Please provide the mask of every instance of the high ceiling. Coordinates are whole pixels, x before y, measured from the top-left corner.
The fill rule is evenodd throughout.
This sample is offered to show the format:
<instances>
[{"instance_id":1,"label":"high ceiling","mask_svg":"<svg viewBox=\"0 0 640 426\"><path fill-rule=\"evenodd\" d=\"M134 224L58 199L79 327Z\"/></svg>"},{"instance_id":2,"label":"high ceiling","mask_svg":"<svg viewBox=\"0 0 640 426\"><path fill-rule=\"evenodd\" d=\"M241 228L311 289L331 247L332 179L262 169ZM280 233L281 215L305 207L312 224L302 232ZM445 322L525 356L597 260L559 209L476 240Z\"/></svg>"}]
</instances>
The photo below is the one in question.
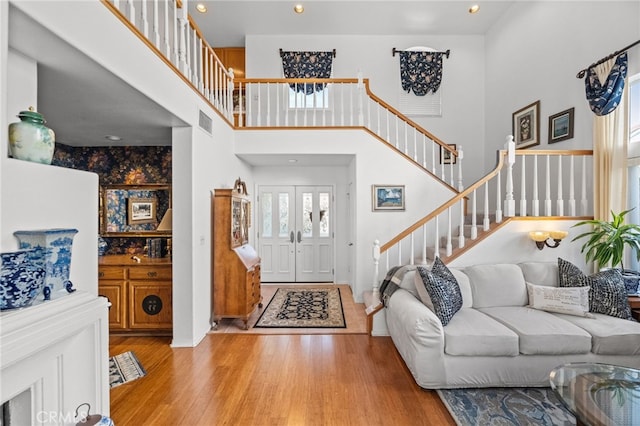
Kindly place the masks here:
<instances>
[{"instance_id":1,"label":"high ceiling","mask_svg":"<svg viewBox=\"0 0 640 426\"><path fill-rule=\"evenodd\" d=\"M56 133L58 142L74 146L141 145L171 145L171 127L185 125L182 121L92 60L29 18L14 7L10 6L9 42L11 47L24 54L38 60L38 74L39 86L38 107ZM484 34L514 1L480 1L481 11L473 16L467 12L473 1L461 0L434 1L426 0L391 1L371 0L300 0L306 11L300 15L293 12L294 1L251 0L203 1L209 11L203 15L195 10L196 0L188 0L189 12L213 47L244 46L246 34L294 35L299 34L362 34L385 35L438 34ZM123 136L123 141L114 143L104 138L108 135Z\"/></svg>"},{"instance_id":2,"label":"high ceiling","mask_svg":"<svg viewBox=\"0 0 640 426\"><path fill-rule=\"evenodd\" d=\"M215 47L239 47L245 45L245 34L258 35L399 35L422 35L426 34L461 35L484 34L512 4L513 0L486 1L460 0L435 1L431 0L297 0L285 1L263 0L189 0L188 6L190 14L210 44ZM480 5L480 11L473 15L468 12L469 7L476 3ZM301 15L294 12L293 7L298 3L304 5L304 11ZM207 7L207 13L199 13L195 8L199 2Z\"/></svg>"}]
</instances>

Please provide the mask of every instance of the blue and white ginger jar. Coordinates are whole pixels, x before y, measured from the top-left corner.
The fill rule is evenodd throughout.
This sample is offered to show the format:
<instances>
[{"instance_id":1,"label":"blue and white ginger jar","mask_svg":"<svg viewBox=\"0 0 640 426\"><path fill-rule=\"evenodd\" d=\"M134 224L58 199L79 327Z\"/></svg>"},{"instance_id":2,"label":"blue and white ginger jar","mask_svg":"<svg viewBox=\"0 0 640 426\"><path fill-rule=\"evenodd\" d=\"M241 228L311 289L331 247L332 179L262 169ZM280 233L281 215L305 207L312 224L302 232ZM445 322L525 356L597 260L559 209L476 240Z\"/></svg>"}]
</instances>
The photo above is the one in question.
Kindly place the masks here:
<instances>
[{"instance_id":1,"label":"blue and white ginger jar","mask_svg":"<svg viewBox=\"0 0 640 426\"><path fill-rule=\"evenodd\" d=\"M5 310L25 307L30 306L39 294L43 292L45 273L42 258L42 252L35 249L23 250L14 252L0 253L1 260L0 277L0 310Z\"/></svg>"}]
</instances>

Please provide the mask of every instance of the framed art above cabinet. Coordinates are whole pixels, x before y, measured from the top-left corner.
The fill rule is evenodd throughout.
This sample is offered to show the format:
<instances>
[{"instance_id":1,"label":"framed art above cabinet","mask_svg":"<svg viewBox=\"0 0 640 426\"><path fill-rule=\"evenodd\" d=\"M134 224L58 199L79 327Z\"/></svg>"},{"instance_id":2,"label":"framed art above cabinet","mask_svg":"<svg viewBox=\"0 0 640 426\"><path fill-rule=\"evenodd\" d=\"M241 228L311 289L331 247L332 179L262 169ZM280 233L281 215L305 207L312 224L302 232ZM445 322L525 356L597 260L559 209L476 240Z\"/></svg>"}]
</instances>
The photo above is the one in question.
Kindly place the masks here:
<instances>
[{"instance_id":1,"label":"framed art above cabinet","mask_svg":"<svg viewBox=\"0 0 640 426\"><path fill-rule=\"evenodd\" d=\"M171 236L171 231L164 231L158 230L158 226L167 212L171 207L171 184L140 184L138 185L105 185L100 188L100 234L104 237L135 237L158 236Z\"/></svg>"}]
</instances>

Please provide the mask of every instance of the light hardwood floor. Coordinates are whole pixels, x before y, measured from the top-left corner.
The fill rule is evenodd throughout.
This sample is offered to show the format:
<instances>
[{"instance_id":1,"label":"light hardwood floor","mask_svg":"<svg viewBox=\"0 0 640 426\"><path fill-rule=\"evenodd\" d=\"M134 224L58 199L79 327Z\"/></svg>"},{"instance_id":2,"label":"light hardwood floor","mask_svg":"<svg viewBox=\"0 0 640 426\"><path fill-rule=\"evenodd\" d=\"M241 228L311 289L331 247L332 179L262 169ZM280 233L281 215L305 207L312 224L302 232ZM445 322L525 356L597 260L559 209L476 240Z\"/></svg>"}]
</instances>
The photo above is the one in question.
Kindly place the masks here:
<instances>
[{"instance_id":1,"label":"light hardwood floor","mask_svg":"<svg viewBox=\"0 0 640 426\"><path fill-rule=\"evenodd\" d=\"M225 425L258 426L409 425L455 425L436 393L421 389L416 385L389 337L371 337L366 334L366 317L363 304L354 303L349 286L340 286L347 329L243 329L241 320L223 320L216 331L211 331L196 348L171 348L169 337L138 337L110 336L110 356L132 350L147 371L147 376L111 390L111 416L117 426L137 425ZM253 314L249 322L252 327L277 288L284 285L262 284L264 307Z\"/></svg>"},{"instance_id":2,"label":"light hardwood floor","mask_svg":"<svg viewBox=\"0 0 640 426\"><path fill-rule=\"evenodd\" d=\"M361 334L335 335L269 335L220 333L210 334L195 348L170 348L168 337L111 337L110 352L114 355L130 350L134 351L147 372L146 376L111 390L111 416L117 426L137 425L289 425L294 426L319 425L455 425L436 393L418 388L389 337L371 337Z\"/></svg>"}]
</instances>

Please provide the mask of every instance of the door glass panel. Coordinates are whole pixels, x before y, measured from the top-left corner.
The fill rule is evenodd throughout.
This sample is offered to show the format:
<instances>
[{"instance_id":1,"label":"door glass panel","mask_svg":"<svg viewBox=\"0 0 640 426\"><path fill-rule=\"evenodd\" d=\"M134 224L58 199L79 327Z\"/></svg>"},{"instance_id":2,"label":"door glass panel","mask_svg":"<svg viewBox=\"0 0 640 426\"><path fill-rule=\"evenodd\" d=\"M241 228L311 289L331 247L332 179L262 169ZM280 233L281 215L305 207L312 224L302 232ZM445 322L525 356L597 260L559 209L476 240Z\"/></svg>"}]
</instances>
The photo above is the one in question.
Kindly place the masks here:
<instances>
[{"instance_id":1,"label":"door glass panel","mask_svg":"<svg viewBox=\"0 0 640 426\"><path fill-rule=\"evenodd\" d=\"M273 211L272 213L273 193L262 193L262 212L263 216L262 237L268 238L272 237L273 230L272 229Z\"/></svg>"},{"instance_id":2,"label":"door glass panel","mask_svg":"<svg viewBox=\"0 0 640 426\"><path fill-rule=\"evenodd\" d=\"M320 211L319 213L320 217L319 232L319 237L329 237L329 193L323 192L319 192L319 207Z\"/></svg>"},{"instance_id":3,"label":"door glass panel","mask_svg":"<svg viewBox=\"0 0 640 426\"><path fill-rule=\"evenodd\" d=\"M303 213L302 211L303 228L302 231L304 237L311 237L313 234L312 218L313 206L313 200L312 193L306 192L302 194Z\"/></svg>"},{"instance_id":4,"label":"door glass panel","mask_svg":"<svg viewBox=\"0 0 640 426\"><path fill-rule=\"evenodd\" d=\"M287 237L289 233L289 193L279 193L278 197L279 215L279 237Z\"/></svg>"}]
</instances>

